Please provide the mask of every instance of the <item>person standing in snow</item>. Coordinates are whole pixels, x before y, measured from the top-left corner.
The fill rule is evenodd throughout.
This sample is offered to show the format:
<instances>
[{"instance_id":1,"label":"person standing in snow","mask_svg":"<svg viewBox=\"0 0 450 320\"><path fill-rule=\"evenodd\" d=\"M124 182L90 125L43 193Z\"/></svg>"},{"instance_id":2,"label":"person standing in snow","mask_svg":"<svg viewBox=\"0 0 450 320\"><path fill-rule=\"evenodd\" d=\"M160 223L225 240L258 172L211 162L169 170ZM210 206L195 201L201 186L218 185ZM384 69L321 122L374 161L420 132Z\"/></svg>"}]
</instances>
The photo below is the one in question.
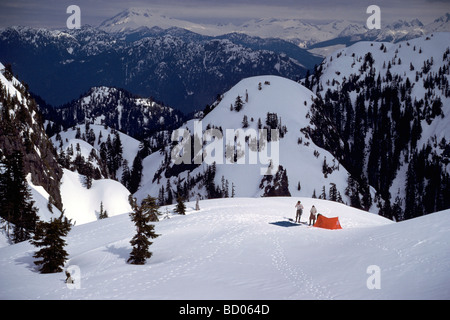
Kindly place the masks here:
<instances>
[{"instance_id":1,"label":"person standing in snow","mask_svg":"<svg viewBox=\"0 0 450 320\"><path fill-rule=\"evenodd\" d=\"M300 223L300 221L302 213L303 208L304 208L302 204L301 205L301 200L300 202L299 200L295 206L296 210L297 208L296 215L296 221L294 222L298 223L296 222Z\"/></svg>"},{"instance_id":2,"label":"person standing in snow","mask_svg":"<svg viewBox=\"0 0 450 320\"><path fill-rule=\"evenodd\" d=\"M316 209L314 205L313 205L310 211L309 224L311 227L311 221L313 222L312 225L314 225L316 220L317 209Z\"/></svg>"},{"instance_id":3,"label":"person standing in snow","mask_svg":"<svg viewBox=\"0 0 450 320\"><path fill-rule=\"evenodd\" d=\"M198 211L200 210L199 202L199 198L197 197L195 210Z\"/></svg>"}]
</instances>

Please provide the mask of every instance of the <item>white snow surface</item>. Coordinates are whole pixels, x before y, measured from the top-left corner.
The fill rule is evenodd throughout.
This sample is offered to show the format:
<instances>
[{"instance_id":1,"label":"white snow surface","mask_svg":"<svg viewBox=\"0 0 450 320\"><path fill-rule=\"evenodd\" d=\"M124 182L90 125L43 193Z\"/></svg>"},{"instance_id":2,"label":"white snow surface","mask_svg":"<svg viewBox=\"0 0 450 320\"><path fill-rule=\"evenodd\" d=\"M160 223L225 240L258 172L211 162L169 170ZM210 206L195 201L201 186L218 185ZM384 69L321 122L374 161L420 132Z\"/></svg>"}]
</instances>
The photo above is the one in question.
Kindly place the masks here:
<instances>
[{"instance_id":1,"label":"white snow surface","mask_svg":"<svg viewBox=\"0 0 450 320\"><path fill-rule=\"evenodd\" d=\"M187 202L187 214L183 216L171 214L174 205L159 209L162 213L169 211L168 218L155 223L155 231L162 235L154 240L150 248L154 255L142 266L126 264L132 247L129 242L136 232L128 213L73 227L67 238L69 258L65 267L79 267L79 287L67 288L64 273L40 274L33 263L33 255L36 250L28 241L0 248L0 299L200 299L216 300L223 299L281 300L296 299L450 299L450 250L450 210L398 223L335 202L306 198L229 198L200 201L200 211L194 211L195 202ZM300 199L306 208L301 221L308 219L310 207L315 204L319 212L328 217L338 216L343 230L329 230L292 224L287 220L295 215L294 204ZM372 274L367 272L368 266L379 266L379 289L368 289L367 284Z\"/></svg>"},{"instance_id":2,"label":"white snow surface","mask_svg":"<svg viewBox=\"0 0 450 320\"><path fill-rule=\"evenodd\" d=\"M63 169L64 174L62 179L61 190L61 194L64 207L64 215L68 218L73 220L73 223L82 224L97 220L100 212L100 204L103 203L104 210L107 210L108 216L112 216L125 213L131 210L128 200L129 191L123 185L116 181L109 179L93 180L91 189L87 189L84 185L84 176L66 169Z\"/></svg>"}]
</instances>

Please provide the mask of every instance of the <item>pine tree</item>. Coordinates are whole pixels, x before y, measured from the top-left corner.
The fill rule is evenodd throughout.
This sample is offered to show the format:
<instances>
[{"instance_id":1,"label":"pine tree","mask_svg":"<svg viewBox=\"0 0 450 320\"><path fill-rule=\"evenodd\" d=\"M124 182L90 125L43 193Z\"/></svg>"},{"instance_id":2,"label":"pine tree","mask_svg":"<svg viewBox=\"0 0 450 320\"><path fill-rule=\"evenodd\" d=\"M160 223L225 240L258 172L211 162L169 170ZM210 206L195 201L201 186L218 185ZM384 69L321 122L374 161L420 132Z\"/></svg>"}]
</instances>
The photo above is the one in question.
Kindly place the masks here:
<instances>
[{"instance_id":1,"label":"pine tree","mask_svg":"<svg viewBox=\"0 0 450 320\"><path fill-rule=\"evenodd\" d=\"M330 183L329 196L329 200L333 201L337 201L337 188L335 183Z\"/></svg>"},{"instance_id":2,"label":"pine tree","mask_svg":"<svg viewBox=\"0 0 450 320\"><path fill-rule=\"evenodd\" d=\"M29 240L35 229L38 220L37 213L38 209L34 207L34 201L32 201L31 191L28 186L23 169L23 155L17 151L6 157L3 163L3 173L1 173L1 185L2 189L0 203L0 216L13 225L13 230L11 239L14 243Z\"/></svg>"},{"instance_id":3,"label":"pine tree","mask_svg":"<svg viewBox=\"0 0 450 320\"><path fill-rule=\"evenodd\" d=\"M142 162L142 158L138 152L133 162L132 167L130 174L129 185L129 191L132 193L136 192L139 187L142 175L142 168L143 170Z\"/></svg>"},{"instance_id":4,"label":"pine tree","mask_svg":"<svg viewBox=\"0 0 450 320\"><path fill-rule=\"evenodd\" d=\"M167 179L166 188L167 198L166 203L168 204L172 204L173 199L172 188L170 180L170 179L171 178Z\"/></svg>"},{"instance_id":5,"label":"pine tree","mask_svg":"<svg viewBox=\"0 0 450 320\"><path fill-rule=\"evenodd\" d=\"M113 159L114 177L117 170L121 165L122 163L123 157L122 152L123 154L123 149L119 133L116 131L112 144L113 150L113 155L114 155Z\"/></svg>"},{"instance_id":6,"label":"pine tree","mask_svg":"<svg viewBox=\"0 0 450 320\"><path fill-rule=\"evenodd\" d=\"M156 222L154 221L159 221L158 214L159 205L156 205L155 200L156 202L156 199L150 196L148 196L142 200L141 204L141 208L144 215L148 215L149 217L149 221Z\"/></svg>"},{"instance_id":7,"label":"pine tree","mask_svg":"<svg viewBox=\"0 0 450 320\"><path fill-rule=\"evenodd\" d=\"M149 251L149 247L152 243L149 239L157 238L159 235L154 232L154 225L150 224L151 215L157 215L159 206L156 203L156 199L151 197L147 197L147 211L144 212L143 208L138 206L135 199L133 199L130 194L130 204L134 210L130 214L131 219L135 224L137 232L130 242L133 247L127 262L131 264L143 265L153 254Z\"/></svg>"},{"instance_id":8,"label":"pine tree","mask_svg":"<svg viewBox=\"0 0 450 320\"><path fill-rule=\"evenodd\" d=\"M31 243L37 247L44 247L36 252L33 257L38 259L41 258L43 259L34 262L36 265L41 266L40 271L42 273L52 273L61 272L68 255L64 248L66 243L63 237L65 237L71 229L71 221L69 220L61 214L59 218L53 218L48 222L37 222L36 231Z\"/></svg>"},{"instance_id":9,"label":"pine tree","mask_svg":"<svg viewBox=\"0 0 450 320\"><path fill-rule=\"evenodd\" d=\"M249 125L248 119L247 115L244 115L242 123L242 127L245 128L247 128Z\"/></svg>"},{"instance_id":10,"label":"pine tree","mask_svg":"<svg viewBox=\"0 0 450 320\"><path fill-rule=\"evenodd\" d=\"M408 219L416 217L417 205L416 206L417 200L416 201L417 195L416 185L417 187L416 166L417 156L415 153L408 165L406 176L405 193L405 202L404 219Z\"/></svg>"},{"instance_id":11,"label":"pine tree","mask_svg":"<svg viewBox=\"0 0 450 320\"><path fill-rule=\"evenodd\" d=\"M186 209L186 207L181 196L178 196L177 200L177 204L174 210L174 212L175 212L181 215L185 215Z\"/></svg>"},{"instance_id":12,"label":"pine tree","mask_svg":"<svg viewBox=\"0 0 450 320\"><path fill-rule=\"evenodd\" d=\"M104 210L103 203L102 201L100 204L100 208L99 219L103 219L108 218L108 215L106 210Z\"/></svg>"},{"instance_id":13,"label":"pine tree","mask_svg":"<svg viewBox=\"0 0 450 320\"><path fill-rule=\"evenodd\" d=\"M165 203L165 191L164 186L161 186L161 187L159 191L158 200L158 204L161 206L165 205L166 201Z\"/></svg>"},{"instance_id":14,"label":"pine tree","mask_svg":"<svg viewBox=\"0 0 450 320\"><path fill-rule=\"evenodd\" d=\"M325 178L327 178L329 170L328 169L328 165L326 161L326 157L324 157L324 160L322 166L322 173L323 173Z\"/></svg>"},{"instance_id":15,"label":"pine tree","mask_svg":"<svg viewBox=\"0 0 450 320\"><path fill-rule=\"evenodd\" d=\"M336 201L340 203L344 203L344 202L341 195L339 191L337 191L337 197Z\"/></svg>"},{"instance_id":16,"label":"pine tree","mask_svg":"<svg viewBox=\"0 0 450 320\"><path fill-rule=\"evenodd\" d=\"M320 194L319 199L321 199L326 200L327 198L325 188L325 186L323 186L321 196Z\"/></svg>"},{"instance_id":17,"label":"pine tree","mask_svg":"<svg viewBox=\"0 0 450 320\"><path fill-rule=\"evenodd\" d=\"M359 185L357 181L349 174L347 179L348 185L345 191L345 193L350 199L350 206L357 208L362 209L361 203L358 190L359 189Z\"/></svg>"},{"instance_id":18,"label":"pine tree","mask_svg":"<svg viewBox=\"0 0 450 320\"><path fill-rule=\"evenodd\" d=\"M129 167L128 164L128 160L126 159L124 159L122 164L123 168L122 176L121 179L121 183L128 189L129 189L131 176L131 172Z\"/></svg>"},{"instance_id":19,"label":"pine tree","mask_svg":"<svg viewBox=\"0 0 450 320\"><path fill-rule=\"evenodd\" d=\"M12 81L13 77L12 65L9 63L8 62L5 66L3 73L5 78L9 81Z\"/></svg>"},{"instance_id":20,"label":"pine tree","mask_svg":"<svg viewBox=\"0 0 450 320\"><path fill-rule=\"evenodd\" d=\"M86 163L83 169L85 176L84 180L84 184L87 189L89 189L92 187L93 179L94 169L91 163L89 162L87 163Z\"/></svg>"},{"instance_id":21,"label":"pine tree","mask_svg":"<svg viewBox=\"0 0 450 320\"><path fill-rule=\"evenodd\" d=\"M241 96L238 95L235 102L234 106L234 110L238 112L242 110L243 106L243 102Z\"/></svg>"}]
</instances>

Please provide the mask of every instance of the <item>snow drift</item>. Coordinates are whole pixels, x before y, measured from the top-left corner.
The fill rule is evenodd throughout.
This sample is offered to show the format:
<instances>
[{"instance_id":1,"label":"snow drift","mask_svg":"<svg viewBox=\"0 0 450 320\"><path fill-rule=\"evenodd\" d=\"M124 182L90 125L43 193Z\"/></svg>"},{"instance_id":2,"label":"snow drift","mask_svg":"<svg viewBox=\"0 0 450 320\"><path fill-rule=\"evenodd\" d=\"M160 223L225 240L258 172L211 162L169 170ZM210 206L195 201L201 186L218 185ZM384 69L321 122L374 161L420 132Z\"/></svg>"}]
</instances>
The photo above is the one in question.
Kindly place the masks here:
<instances>
[{"instance_id":1,"label":"snow drift","mask_svg":"<svg viewBox=\"0 0 450 320\"><path fill-rule=\"evenodd\" d=\"M172 205L159 210L170 218L156 223L156 232L161 235L150 248L154 255L143 267L126 264L131 248L129 241L136 231L127 214L117 216L74 227L67 237L69 258L65 267L76 266L80 272L80 289L69 289L64 282L64 273L40 275L33 264L34 247L27 242L0 248L0 299L256 299L450 299L449 282L450 255L449 251L450 211L441 212L399 223L334 202L305 198L237 198L200 201L200 211L194 211L195 203L187 203L187 216L171 215ZM300 225L285 227L282 223L295 216L294 204L300 199L306 208L302 221L307 219L309 208L314 204L319 212L327 216L338 216L343 230L328 230ZM369 289L367 285L371 275L368 271L369 266L377 266L379 270L380 289Z\"/></svg>"}]
</instances>

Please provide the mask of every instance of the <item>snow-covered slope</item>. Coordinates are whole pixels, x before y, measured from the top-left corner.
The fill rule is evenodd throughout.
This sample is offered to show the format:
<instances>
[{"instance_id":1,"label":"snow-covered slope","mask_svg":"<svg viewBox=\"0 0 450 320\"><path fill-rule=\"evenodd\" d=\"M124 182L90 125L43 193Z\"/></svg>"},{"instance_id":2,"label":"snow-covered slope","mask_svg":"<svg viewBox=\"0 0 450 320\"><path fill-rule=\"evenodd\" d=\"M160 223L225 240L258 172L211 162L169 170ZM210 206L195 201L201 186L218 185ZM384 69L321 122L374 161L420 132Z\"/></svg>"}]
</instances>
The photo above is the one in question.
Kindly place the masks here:
<instances>
[{"instance_id":1,"label":"snow-covered slope","mask_svg":"<svg viewBox=\"0 0 450 320\"><path fill-rule=\"evenodd\" d=\"M3 164L5 159L18 151L23 158L23 171L27 177L30 185L39 187L36 195L40 202L51 195L53 203L59 208L61 205L61 197L59 193L59 182L63 173L58 166L53 147L46 134L41 119L38 108L34 100L32 99L27 87L22 84L18 79L13 76L13 72L10 65L5 66L0 62L0 160ZM43 198L37 195L45 194ZM46 212L41 215L46 216Z\"/></svg>"},{"instance_id":2,"label":"snow-covered slope","mask_svg":"<svg viewBox=\"0 0 450 320\"><path fill-rule=\"evenodd\" d=\"M179 126L182 122L183 114L169 107L156 102L150 98L144 98L136 96L125 90L111 87L101 86L92 88L78 99L59 107L46 112L46 116L51 119L55 118L70 126L87 122L104 125L115 128L130 136L142 138L164 129L169 130L170 128Z\"/></svg>"},{"instance_id":3,"label":"snow-covered slope","mask_svg":"<svg viewBox=\"0 0 450 320\"><path fill-rule=\"evenodd\" d=\"M61 190L62 199L65 211L64 214L67 218L74 220L72 222L78 224L82 224L98 220L101 203L103 204L103 209L107 211L108 216L112 216L130 212L131 208L128 201L129 191L123 185L116 181L109 179L93 180L91 188L87 189L84 185L84 176L66 169L63 169L64 174L62 179Z\"/></svg>"},{"instance_id":4,"label":"snow-covered slope","mask_svg":"<svg viewBox=\"0 0 450 320\"><path fill-rule=\"evenodd\" d=\"M309 81L313 92L322 97L321 110L315 123L320 122L320 118L331 118L341 137L348 142L349 148L345 155L348 164L354 162L355 158L362 159L359 163L361 170L371 186L375 187L385 200L406 206L423 193L418 189L407 198L407 175L408 167L427 189L445 186L450 172L449 157L450 125L450 93L449 89L450 33L443 32L393 44L386 42L359 42L347 48L338 50L326 58ZM428 163L422 172L413 161L421 151L424 155L424 159L434 159L434 169ZM430 182L430 173L435 169L442 178L439 182ZM417 201L426 206L432 202L430 193ZM444 205L440 208L425 208L424 213L435 212L449 207ZM358 171L356 167L345 166L350 171ZM390 176L387 182L383 184L383 177ZM383 164L384 160L390 161L389 167ZM353 128L358 128L359 132L352 133ZM357 144L358 140L364 139L364 143ZM360 152L360 156L350 154ZM423 178L424 170L427 176ZM449 196L439 196L444 199Z\"/></svg>"},{"instance_id":5,"label":"snow-covered slope","mask_svg":"<svg viewBox=\"0 0 450 320\"><path fill-rule=\"evenodd\" d=\"M128 202L128 196L130 193L120 182L110 179L94 179L90 188L86 188L86 177L78 173L77 171L73 172L67 169L63 169L64 174L62 178L61 191L62 200L65 211L65 215L74 222L81 224L97 220L100 210L100 203L102 203L109 216L130 212L131 208ZM120 181L124 168L123 163L126 162L130 168L139 149L139 141L123 133L101 125L92 124L87 127L84 125L78 125L65 131L60 132L58 135L51 138L59 154L64 151L67 156L67 162L71 162L70 168L76 165L76 159L78 155L91 164L94 170L98 170L103 173L106 170L100 160L100 145L106 141L114 139L116 133L122 144L122 162L115 174ZM97 158L90 157L91 152L95 154ZM81 138L92 140L91 144ZM76 138L78 133L82 136L78 139ZM71 150L72 154L68 151Z\"/></svg>"},{"instance_id":6,"label":"snow-covered slope","mask_svg":"<svg viewBox=\"0 0 450 320\"><path fill-rule=\"evenodd\" d=\"M52 142L59 153L63 151L68 155L68 149L72 150L73 154L69 156L70 160L73 161L78 153L87 161L93 149L96 155L100 155L101 144L107 142L109 138L112 142L117 132L120 139L122 147L122 159L127 161L130 168L139 149L140 142L132 137L117 130L97 124L92 124L88 126L88 131L86 125L78 125L61 132L57 135L51 137ZM121 164L116 172L116 176L120 181L123 171L123 165ZM94 168L98 167L98 163L95 159L90 161ZM77 152L77 145L79 145L80 151ZM85 141L91 139L91 144ZM77 138L77 133L81 134L79 138ZM82 140L83 136L85 140Z\"/></svg>"},{"instance_id":7,"label":"snow-covered slope","mask_svg":"<svg viewBox=\"0 0 450 320\"><path fill-rule=\"evenodd\" d=\"M64 214L67 218L72 219L72 223L78 225L87 223L98 220L101 204L109 217L130 212L131 208L128 201L128 197L130 193L122 184L117 181L110 179L93 180L91 188L86 188L85 183L85 176L79 174L63 168L63 175L60 188L63 205ZM27 180L29 184L34 205L38 210L38 215L41 220L48 221L52 218L58 218L61 212L53 206L50 212L48 208L48 194L43 187L34 185L28 176ZM2 246L0 240L0 247Z\"/></svg>"},{"instance_id":8,"label":"snow-covered slope","mask_svg":"<svg viewBox=\"0 0 450 320\"><path fill-rule=\"evenodd\" d=\"M276 198L248 199L210 199L200 202L200 211L193 211L195 202L187 203L187 216L173 215L156 223L156 232L161 235L150 248L154 255L143 267L125 263L131 250L130 241L136 230L126 214L74 227L67 237L69 258L65 267L79 268L79 287L67 288L64 273L42 275L36 271L32 258L35 248L27 242L0 248L0 299L239 299L274 299L449 299L450 264L449 245L450 211L442 212L404 222L394 223L381 217L333 202L305 198ZM343 230L328 230L289 224L287 218L294 216L294 204L300 199L308 211L313 203L327 217L338 216ZM372 283L373 274L367 272L369 266L378 266L380 289L368 289L367 282Z\"/></svg>"},{"instance_id":9,"label":"snow-covered slope","mask_svg":"<svg viewBox=\"0 0 450 320\"><path fill-rule=\"evenodd\" d=\"M222 177L229 182L229 195L234 184L236 197L258 197L264 195L265 191L264 187L260 187L263 177L261 170L268 167L268 163L261 155L272 157L275 166L281 165L286 172L288 179L285 184L291 195L311 197L314 193L319 196L324 187L328 195L331 184L335 184L344 201L346 200L345 191L348 173L334 158L329 152L316 146L301 129L310 125L308 115L312 101L315 96L312 92L296 82L276 76L259 76L242 80L222 96L220 102L216 101L215 108L201 120L203 133L209 127L222 129L223 138L219 137L218 142L223 148L223 156L220 148L214 149L215 138L204 134L204 151L213 157L208 159L204 157L202 164L171 177L168 171L169 167L164 161L165 157L162 152L153 153L143 161L143 175L139 191L135 195L141 200L148 194L158 197L162 187L166 188L168 177L173 187L177 186L178 180L182 182L191 177L204 173L215 157L217 171L213 180L216 185L222 187ZM279 151L271 155L268 147L262 149L256 161L251 162L251 156L256 156L257 152L251 149L246 141L244 154L237 163L229 164L230 157L226 147L227 139L233 140L233 136L227 136L227 130L242 129L247 136L251 131L258 132L258 123L263 129L267 126L266 121L269 112L277 118L279 132L285 131L284 137L279 140ZM205 187L199 184L197 189L192 188L188 198L206 197ZM243 100L243 108L239 111L233 110L238 96ZM183 128L188 128L192 135L194 131L194 121L189 121ZM323 165L325 161L330 168L335 167L330 173L323 174ZM243 128L243 118L247 119L248 127ZM177 165L170 165L170 169L175 170Z\"/></svg>"}]
</instances>

